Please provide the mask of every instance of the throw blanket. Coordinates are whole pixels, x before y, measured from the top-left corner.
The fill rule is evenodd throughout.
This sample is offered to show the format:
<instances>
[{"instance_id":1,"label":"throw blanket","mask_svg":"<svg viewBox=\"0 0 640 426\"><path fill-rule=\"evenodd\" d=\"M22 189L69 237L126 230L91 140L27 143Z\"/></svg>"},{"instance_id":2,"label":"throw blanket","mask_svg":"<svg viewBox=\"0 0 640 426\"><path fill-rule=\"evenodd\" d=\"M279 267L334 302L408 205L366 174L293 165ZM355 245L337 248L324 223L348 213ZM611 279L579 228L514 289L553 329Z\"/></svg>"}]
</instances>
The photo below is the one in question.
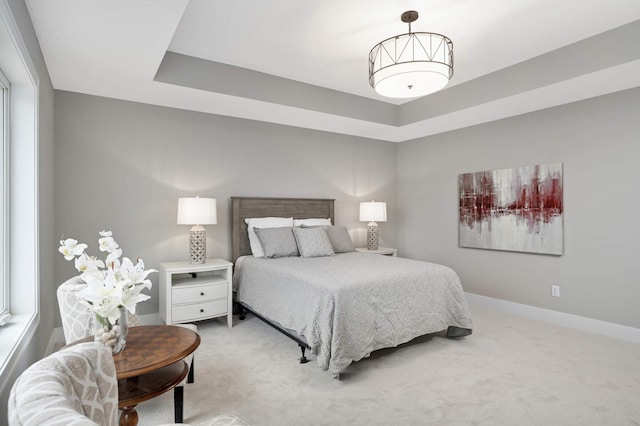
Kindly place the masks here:
<instances>
[{"instance_id":1,"label":"throw blanket","mask_svg":"<svg viewBox=\"0 0 640 426\"><path fill-rule=\"evenodd\" d=\"M234 277L238 290L238 299L255 311L304 337L315 355L319 366L337 376L351 363L368 356L375 350L399 345L422 335L446 330L451 326L470 330L463 334L469 334L472 327L472 320L459 278L453 270L443 265L407 259L353 252L327 257L304 258L288 257L273 259L245 257L238 260Z\"/></svg>"}]
</instances>

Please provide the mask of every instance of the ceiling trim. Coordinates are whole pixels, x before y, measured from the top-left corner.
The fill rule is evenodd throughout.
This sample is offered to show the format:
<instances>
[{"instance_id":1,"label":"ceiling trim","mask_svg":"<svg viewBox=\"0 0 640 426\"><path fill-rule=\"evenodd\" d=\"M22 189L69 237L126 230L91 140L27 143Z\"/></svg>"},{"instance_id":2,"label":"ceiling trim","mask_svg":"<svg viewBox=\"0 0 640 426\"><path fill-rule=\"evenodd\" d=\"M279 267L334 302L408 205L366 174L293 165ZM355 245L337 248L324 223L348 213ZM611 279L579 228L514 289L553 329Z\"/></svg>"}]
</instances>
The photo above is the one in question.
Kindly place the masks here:
<instances>
[{"instance_id":1,"label":"ceiling trim","mask_svg":"<svg viewBox=\"0 0 640 426\"><path fill-rule=\"evenodd\" d=\"M155 77L156 82L198 90L204 96L222 96L240 99L244 106L236 110L208 108L204 111L219 114L365 137L400 142L560 105L635 87L640 85L640 43L628 43L628 40L640 40L640 20L631 23L512 66L401 105L394 105L354 95L225 64L218 63L167 51ZM273 109L267 114L265 109Z\"/></svg>"}]
</instances>

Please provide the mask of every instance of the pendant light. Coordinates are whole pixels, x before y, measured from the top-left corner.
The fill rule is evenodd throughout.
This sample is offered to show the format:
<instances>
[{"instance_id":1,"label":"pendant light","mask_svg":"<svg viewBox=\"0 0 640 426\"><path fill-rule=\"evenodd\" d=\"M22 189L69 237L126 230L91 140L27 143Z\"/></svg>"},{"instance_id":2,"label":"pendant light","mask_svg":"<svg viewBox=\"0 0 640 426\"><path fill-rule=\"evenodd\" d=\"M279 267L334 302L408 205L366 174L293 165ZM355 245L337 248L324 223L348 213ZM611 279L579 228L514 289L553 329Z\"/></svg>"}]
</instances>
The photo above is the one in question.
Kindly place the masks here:
<instances>
[{"instance_id":1,"label":"pendant light","mask_svg":"<svg viewBox=\"0 0 640 426\"><path fill-rule=\"evenodd\" d=\"M418 11L406 11L401 16L401 21L409 24L409 32L389 38L377 44L371 51L369 55L369 83L382 96L394 98L414 98L437 92L446 86L453 74L453 43L449 38L441 34L425 32L411 32L411 23L418 19Z\"/></svg>"}]
</instances>

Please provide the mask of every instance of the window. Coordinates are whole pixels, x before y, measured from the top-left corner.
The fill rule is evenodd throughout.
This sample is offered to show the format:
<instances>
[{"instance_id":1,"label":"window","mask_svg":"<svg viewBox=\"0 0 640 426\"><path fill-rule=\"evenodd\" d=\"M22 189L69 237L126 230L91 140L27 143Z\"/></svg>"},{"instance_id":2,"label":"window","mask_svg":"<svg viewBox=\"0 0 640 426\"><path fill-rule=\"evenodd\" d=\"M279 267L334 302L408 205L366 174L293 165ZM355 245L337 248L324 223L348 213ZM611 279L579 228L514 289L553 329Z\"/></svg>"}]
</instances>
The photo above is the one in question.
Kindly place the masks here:
<instances>
[{"instance_id":1,"label":"window","mask_svg":"<svg viewBox=\"0 0 640 426\"><path fill-rule=\"evenodd\" d=\"M2 309L11 308L11 320L0 329L0 395L6 395L7 389L25 367L25 363L34 360L39 352L38 341L34 338L39 324L39 279L38 198L39 77L7 0L0 0L0 68L3 72L2 95L2 167L1 203L0 214L2 218L0 229L4 243L1 247L3 254L0 258L3 263L0 275L1 285ZM27 25L21 18L21 25Z\"/></svg>"},{"instance_id":2,"label":"window","mask_svg":"<svg viewBox=\"0 0 640 426\"><path fill-rule=\"evenodd\" d=\"M0 326L5 325L9 318L9 312L10 290L6 255L9 251L7 249L8 231L7 211L8 201L7 180L6 175L7 169L9 126L9 82L0 69L0 140L1 144L0 155Z\"/></svg>"}]
</instances>

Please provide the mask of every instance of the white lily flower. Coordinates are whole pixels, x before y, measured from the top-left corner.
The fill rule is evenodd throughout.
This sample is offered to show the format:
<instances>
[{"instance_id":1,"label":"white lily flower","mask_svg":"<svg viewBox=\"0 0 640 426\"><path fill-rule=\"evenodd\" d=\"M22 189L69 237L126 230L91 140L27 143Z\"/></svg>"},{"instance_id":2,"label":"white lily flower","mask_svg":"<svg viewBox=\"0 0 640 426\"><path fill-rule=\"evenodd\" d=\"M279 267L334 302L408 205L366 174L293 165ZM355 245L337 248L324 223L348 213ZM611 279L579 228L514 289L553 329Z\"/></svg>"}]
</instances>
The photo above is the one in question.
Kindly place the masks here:
<instances>
[{"instance_id":1,"label":"white lily flower","mask_svg":"<svg viewBox=\"0 0 640 426\"><path fill-rule=\"evenodd\" d=\"M150 299L150 296L144 294L140 294L140 291L145 287L142 285L137 285L131 284L129 288L123 294L122 304L131 314L135 314L135 309L138 302L144 301Z\"/></svg>"},{"instance_id":2,"label":"white lily flower","mask_svg":"<svg viewBox=\"0 0 640 426\"><path fill-rule=\"evenodd\" d=\"M144 263L140 258L135 266L130 259L124 257L122 263L120 270L121 276L123 280L128 280L134 284L143 284L143 287L151 289L151 282L146 279L149 274L153 272L157 272L158 271L153 269L145 270L144 267Z\"/></svg>"},{"instance_id":3,"label":"white lily flower","mask_svg":"<svg viewBox=\"0 0 640 426\"><path fill-rule=\"evenodd\" d=\"M111 231L100 231L99 250L109 253L104 262L85 253L86 244L80 244L74 239L61 240L59 250L67 260L75 259L75 267L81 273L81 277L87 286L77 293L82 302L93 311L103 325L115 325L119 319L121 308L125 308L130 312L135 314L136 303L150 299L149 295L141 294L142 289L151 289L152 282L147 278L150 273L158 271L153 269L145 270L144 263L140 258L135 265L129 258L121 258L122 252L117 242L113 239Z\"/></svg>"},{"instance_id":4,"label":"white lily flower","mask_svg":"<svg viewBox=\"0 0 640 426\"><path fill-rule=\"evenodd\" d=\"M120 308L121 300L118 298L103 298L99 305L94 305L93 309L96 314L104 318L107 318L110 324L115 324L120 317Z\"/></svg>"},{"instance_id":5,"label":"white lily flower","mask_svg":"<svg viewBox=\"0 0 640 426\"><path fill-rule=\"evenodd\" d=\"M105 270L97 269L89 269L80 275L82 280L89 285L102 285L105 279Z\"/></svg>"},{"instance_id":6,"label":"white lily flower","mask_svg":"<svg viewBox=\"0 0 640 426\"><path fill-rule=\"evenodd\" d=\"M82 298L90 304L93 311L101 317L108 318L112 325L119 319L119 308L123 306L124 288L124 282L117 280L117 273L114 269L110 268L105 271L95 270L83 274L82 278L87 284L86 288L78 292L78 297Z\"/></svg>"},{"instance_id":7,"label":"white lily flower","mask_svg":"<svg viewBox=\"0 0 640 426\"><path fill-rule=\"evenodd\" d=\"M114 251L119 247L118 243L114 240L114 238L109 235L107 236L103 236L105 237L99 239L99 247L100 251L105 251L110 253ZM106 234L111 234L110 232L104 231L102 231ZM103 234L101 231L101 235Z\"/></svg>"},{"instance_id":8,"label":"white lily flower","mask_svg":"<svg viewBox=\"0 0 640 426\"><path fill-rule=\"evenodd\" d=\"M116 297L121 299L120 291L117 287L117 282L115 279L115 275L112 270L108 269L107 271L95 270L90 270L82 274L82 279L87 283L87 287L78 292L78 297L86 300L90 303L97 306L103 299Z\"/></svg>"},{"instance_id":9,"label":"white lily flower","mask_svg":"<svg viewBox=\"0 0 640 426\"><path fill-rule=\"evenodd\" d=\"M118 248L110 252L105 261L107 267L112 268L117 270L121 268L119 258L122 254L122 250Z\"/></svg>"},{"instance_id":10,"label":"white lily flower","mask_svg":"<svg viewBox=\"0 0 640 426\"><path fill-rule=\"evenodd\" d=\"M81 255L88 246L85 244L78 244L77 240L70 238L65 240L61 240L60 243L59 252L63 254L66 260L72 260L76 256Z\"/></svg>"},{"instance_id":11,"label":"white lily flower","mask_svg":"<svg viewBox=\"0 0 640 426\"><path fill-rule=\"evenodd\" d=\"M104 262L94 257L89 257L86 253L82 253L79 257L76 258L75 262L75 266L78 271L83 273L89 270L96 270L101 267L104 268Z\"/></svg>"}]
</instances>

